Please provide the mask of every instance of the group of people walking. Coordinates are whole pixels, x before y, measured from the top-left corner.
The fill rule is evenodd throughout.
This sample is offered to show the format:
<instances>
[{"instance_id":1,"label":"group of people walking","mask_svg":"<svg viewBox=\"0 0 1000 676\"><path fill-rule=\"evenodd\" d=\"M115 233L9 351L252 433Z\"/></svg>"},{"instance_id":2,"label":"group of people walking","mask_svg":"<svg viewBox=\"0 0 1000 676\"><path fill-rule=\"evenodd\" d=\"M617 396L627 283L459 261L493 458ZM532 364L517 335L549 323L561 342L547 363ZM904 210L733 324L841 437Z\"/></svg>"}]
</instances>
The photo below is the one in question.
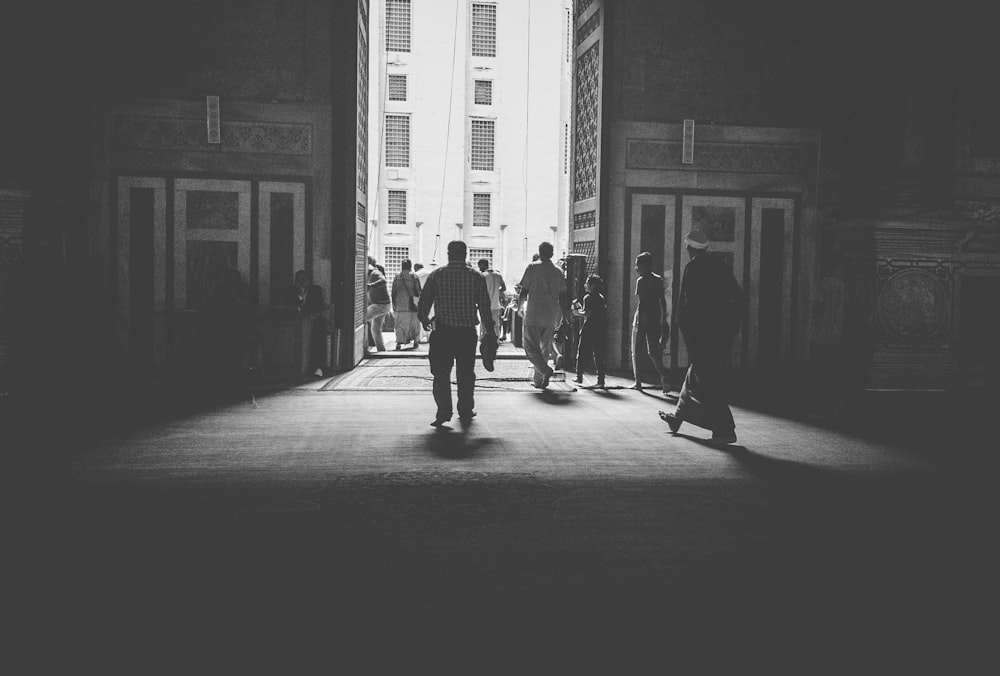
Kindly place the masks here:
<instances>
[{"instance_id":1,"label":"group of people walking","mask_svg":"<svg viewBox=\"0 0 1000 676\"><path fill-rule=\"evenodd\" d=\"M709 241L704 232L693 231L684 239L690 259L683 272L677 316L677 321L691 360L673 412L659 411L660 417L676 434L684 422L712 431L711 444L735 444L735 424L723 390L730 348L742 321L742 293L731 271L721 258L707 255ZM483 340L485 361L488 342L495 346L502 304L497 289L505 288L502 277L488 269L488 261L480 261L479 271L466 264L466 243L457 240L448 243L448 264L429 273L415 295L417 321L430 335L429 357L436 411L432 426L439 427L450 421L456 408L461 422L468 425L475 415L475 365L477 334ZM523 349L533 368L532 385L546 390L554 373L555 339L560 328L569 325L570 316L584 318L578 342L576 383L581 383L585 363L592 360L597 374L596 388L606 387L607 302L600 275L593 274L587 277L583 299L569 299L565 273L553 261L553 246L547 242L540 243L537 258L527 266L518 285L517 311L523 318ZM668 374L662 362L663 345L671 337L663 277L653 272L652 255L644 251L636 259L638 306L632 322L632 363L635 376L634 389L643 390L638 361L645 352L660 377L663 394L670 392ZM453 409L451 373L456 372L457 400Z\"/></svg>"}]
</instances>

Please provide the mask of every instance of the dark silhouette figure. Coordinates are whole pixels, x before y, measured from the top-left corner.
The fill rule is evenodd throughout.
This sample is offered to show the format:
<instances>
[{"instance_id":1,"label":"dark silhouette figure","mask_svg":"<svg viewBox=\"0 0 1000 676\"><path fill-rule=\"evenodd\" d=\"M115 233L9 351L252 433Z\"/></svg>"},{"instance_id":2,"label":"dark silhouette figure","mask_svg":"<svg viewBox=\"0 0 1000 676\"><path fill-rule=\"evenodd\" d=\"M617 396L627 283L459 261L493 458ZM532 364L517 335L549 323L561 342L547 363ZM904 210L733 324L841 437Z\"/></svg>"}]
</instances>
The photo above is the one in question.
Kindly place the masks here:
<instances>
[{"instance_id":1,"label":"dark silhouette figure","mask_svg":"<svg viewBox=\"0 0 1000 676\"><path fill-rule=\"evenodd\" d=\"M588 277L585 284L586 294L582 301L574 302L574 315L585 318L581 329L576 364L577 371L575 382L579 384L583 382L582 375L587 358L593 359L597 376L596 388L605 388L606 361L607 305L606 300L602 293L603 281L599 275L593 274Z\"/></svg>"},{"instance_id":2,"label":"dark silhouette figure","mask_svg":"<svg viewBox=\"0 0 1000 676\"><path fill-rule=\"evenodd\" d=\"M660 416L675 434L684 421L712 431L711 443L719 445L736 443L735 424L724 393L725 379L733 339L738 332L741 320L742 294L732 272L722 259L707 254L708 237L697 229L687 235L686 242L690 259L683 272L677 322L688 350L690 363L674 414L660 411Z\"/></svg>"},{"instance_id":3,"label":"dark silhouette figure","mask_svg":"<svg viewBox=\"0 0 1000 676\"><path fill-rule=\"evenodd\" d=\"M448 264L431 272L419 299L418 314L421 323L430 333L429 359L433 380L433 390L437 413L432 425L438 428L452 418L451 373L454 365L457 379L457 409L462 424L468 424L476 414L474 409L475 363L477 336L476 324L481 320L484 328L484 336L496 336L486 282L480 273L466 265L467 248L464 242L455 240L448 244ZM432 307L434 312L433 327L430 318Z\"/></svg>"},{"instance_id":4,"label":"dark silhouette figure","mask_svg":"<svg viewBox=\"0 0 1000 676\"><path fill-rule=\"evenodd\" d=\"M300 270L295 273L293 285L288 290L286 296L286 304L295 307L305 316L321 313L324 306L322 288L312 282L312 278L306 270Z\"/></svg>"}]
</instances>

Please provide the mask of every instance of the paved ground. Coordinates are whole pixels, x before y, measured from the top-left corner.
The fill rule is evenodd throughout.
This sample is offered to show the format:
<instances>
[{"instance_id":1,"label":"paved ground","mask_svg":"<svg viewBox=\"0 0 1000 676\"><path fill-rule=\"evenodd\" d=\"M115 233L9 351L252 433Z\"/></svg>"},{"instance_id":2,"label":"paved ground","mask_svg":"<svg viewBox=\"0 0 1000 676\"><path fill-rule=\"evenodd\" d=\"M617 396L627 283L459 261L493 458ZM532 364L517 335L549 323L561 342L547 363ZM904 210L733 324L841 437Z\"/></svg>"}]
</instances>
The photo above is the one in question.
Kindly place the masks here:
<instances>
[{"instance_id":1,"label":"paved ground","mask_svg":"<svg viewBox=\"0 0 1000 676\"><path fill-rule=\"evenodd\" d=\"M327 378L282 391L197 398L185 393L75 402L62 433L44 429L15 439L3 479L7 623L5 661L43 673L74 671L204 673L297 673L307 664L340 674L453 667L463 673L619 673L724 671L733 667L794 673L970 673L975 660L997 661L985 648L995 635L995 502L991 461L957 433L953 450L884 428L864 435L740 408L734 409L740 444L720 451L700 443L707 433L686 427L674 437L656 413L669 405L662 396L629 391L481 391L473 424L433 430L430 391L323 390Z\"/></svg>"}]
</instances>

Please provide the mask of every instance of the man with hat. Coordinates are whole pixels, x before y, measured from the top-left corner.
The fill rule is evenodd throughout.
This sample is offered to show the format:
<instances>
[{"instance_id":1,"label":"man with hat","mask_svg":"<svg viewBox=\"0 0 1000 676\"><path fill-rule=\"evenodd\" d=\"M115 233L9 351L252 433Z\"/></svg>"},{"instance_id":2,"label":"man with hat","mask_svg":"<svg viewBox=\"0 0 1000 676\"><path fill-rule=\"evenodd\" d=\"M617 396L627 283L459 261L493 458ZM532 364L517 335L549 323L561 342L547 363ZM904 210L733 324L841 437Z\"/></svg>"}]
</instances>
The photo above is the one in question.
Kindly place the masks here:
<instances>
[{"instance_id":1,"label":"man with hat","mask_svg":"<svg viewBox=\"0 0 1000 676\"><path fill-rule=\"evenodd\" d=\"M704 231L692 230L684 239L690 259L683 272L676 323L680 329L686 345L690 362L675 411L671 414L660 410L659 414L675 434L684 421L712 431L711 443L717 445L736 443L735 424L723 391L725 372L728 366L732 340L738 332L742 319L742 293L729 267L720 257L708 255L709 239Z\"/></svg>"}]
</instances>

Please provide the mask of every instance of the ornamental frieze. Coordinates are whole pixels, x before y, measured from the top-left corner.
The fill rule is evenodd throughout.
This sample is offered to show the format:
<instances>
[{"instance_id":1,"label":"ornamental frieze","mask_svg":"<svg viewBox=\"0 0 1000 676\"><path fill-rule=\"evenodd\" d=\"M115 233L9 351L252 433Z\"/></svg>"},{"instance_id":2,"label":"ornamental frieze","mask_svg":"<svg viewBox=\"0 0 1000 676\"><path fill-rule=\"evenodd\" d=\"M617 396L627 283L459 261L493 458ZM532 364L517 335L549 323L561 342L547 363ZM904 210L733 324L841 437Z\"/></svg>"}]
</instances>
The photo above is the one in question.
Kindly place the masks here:
<instances>
[{"instance_id":1,"label":"ornamental frieze","mask_svg":"<svg viewBox=\"0 0 1000 676\"><path fill-rule=\"evenodd\" d=\"M178 151L204 151L212 149L207 142L205 120L120 116L113 119L111 133L112 146L118 149L161 150ZM238 121L222 121L220 149L224 152L233 152L290 155L310 155L312 151L312 124Z\"/></svg>"},{"instance_id":2,"label":"ornamental frieze","mask_svg":"<svg viewBox=\"0 0 1000 676\"><path fill-rule=\"evenodd\" d=\"M747 173L800 174L805 166L804 149L799 145L761 145L710 143L700 143L695 145L694 164L682 164L682 144L678 142L630 139L627 145L627 168L632 169L678 169L702 171L733 171Z\"/></svg>"}]
</instances>

